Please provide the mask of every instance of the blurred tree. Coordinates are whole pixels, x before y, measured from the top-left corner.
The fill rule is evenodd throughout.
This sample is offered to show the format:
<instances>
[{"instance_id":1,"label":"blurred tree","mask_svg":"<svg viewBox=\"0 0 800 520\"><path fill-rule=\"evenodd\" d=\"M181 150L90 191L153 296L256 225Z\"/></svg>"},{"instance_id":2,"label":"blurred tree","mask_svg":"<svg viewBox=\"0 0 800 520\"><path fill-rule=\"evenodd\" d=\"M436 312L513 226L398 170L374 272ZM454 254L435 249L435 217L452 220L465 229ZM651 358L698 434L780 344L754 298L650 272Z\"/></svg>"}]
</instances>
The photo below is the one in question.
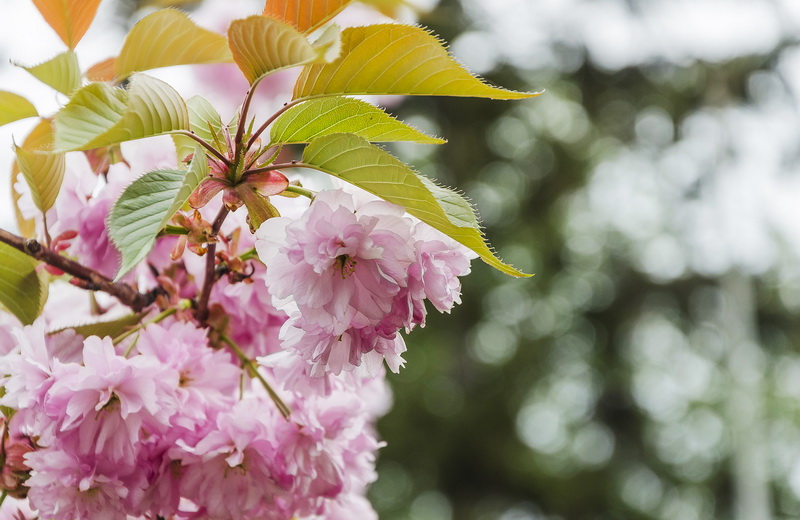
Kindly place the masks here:
<instances>
[{"instance_id":1,"label":"blurred tree","mask_svg":"<svg viewBox=\"0 0 800 520\"><path fill-rule=\"evenodd\" d=\"M420 21L453 44L455 54L491 81L522 89L547 89L542 98L513 104L460 99L407 99L399 110L403 117L449 138L449 144L436 151L402 146L397 153L443 181L465 187L482 212L489 235L505 259L538 275L530 281L506 279L477 262L464 287L464 304L449 317L432 316L428 326L409 340L408 367L394 378L396 406L379 426L386 441L371 498L385 520L523 520L543 518L593 519L790 518L800 514L799 412L800 365L795 314L800 305L796 219L800 158L797 95L800 90L799 13L789 2L754 2L741 12L734 3L696 2L581 1L549 2L445 0Z\"/></svg>"}]
</instances>

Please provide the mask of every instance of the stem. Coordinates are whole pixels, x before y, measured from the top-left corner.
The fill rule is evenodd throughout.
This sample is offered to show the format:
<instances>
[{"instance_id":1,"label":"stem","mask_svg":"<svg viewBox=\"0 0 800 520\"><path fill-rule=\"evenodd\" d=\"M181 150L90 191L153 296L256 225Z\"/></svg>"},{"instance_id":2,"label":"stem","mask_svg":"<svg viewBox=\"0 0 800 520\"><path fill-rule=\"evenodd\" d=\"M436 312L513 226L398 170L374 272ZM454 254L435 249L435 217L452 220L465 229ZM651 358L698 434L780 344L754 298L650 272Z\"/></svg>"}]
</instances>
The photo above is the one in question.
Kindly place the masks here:
<instances>
[{"instance_id":1,"label":"stem","mask_svg":"<svg viewBox=\"0 0 800 520\"><path fill-rule=\"evenodd\" d=\"M112 343L116 345L133 334L151 324L157 323L174 314L179 310L185 310L191 307L191 300L182 300L177 307L168 308L157 315L147 322L143 322L117 336L118 337L113 338ZM130 351L133 345L132 345L128 352L126 352L126 358Z\"/></svg>"},{"instance_id":2,"label":"stem","mask_svg":"<svg viewBox=\"0 0 800 520\"><path fill-rule=\"evenodd\" d=\"M6 498L8 493L7 490L3 490L1 494L0 495L0 505L1 507Z\"/></svg>"},{"instance_id":3,"label":"stem","mask_svg":"<svg viewBox=\"0 0 800 520\"><path fill-rule=\"evenodd\" d=\"M265 167L248 170L243 174L253 174L276 170L282 169L297 168L314 168L313 166L297 161L293 161L289 163L279 163L270 165Z\"/></svg>"},{"instance_id":4,"label":"stem","mask_svg":"<svg viewBox=\"0 0 800 520\"><path fill-rule=\"evenodd\" d=\"M244 365L248 368L251 375L259 380L285 419L289 419L291 412L289 408L262 375L258 371L256 363L249 359L236 343L231 340L227 335L220 333L220 339L230 347L240 359Z\"/></svg>"},{"instance_id":5,"label":"stem","mask_svg":"<svg viewBox=\"0 0 800 520\"><path fill-rule=\"evenodd\" d=\"M231 161L222 154L206 141L190 131L181 131L176 134L187 136L200 144L213 155L231 169L232 166Z\"/></svg>"},{"instance_id":6,"label":"stem","mask_svg":"<svg viewBox=\"0 0 800 520\"><path fill-rule=\"evenodd\" d=\"M167 225L162 231L158 233L158 237L167 236L185 235L189 235L190 231L182 227L178 226Z\"/></svg>"},{"instance_id":7,"label":"stem","mask_svg":"<svg viewBox=\"0 0 800 520\"><path fill-rule=\"evenodd\" d=\"M217 242L213 241L208 246L204 281L201 294L198 302L196 318L200 323L204 323L208 316L208 303L212 287L216 280L215 268L216 258L216 248ZM212 236L215 237L219 232L221 227L229 212L226 206L223 205L212 225Z\"/></svg>"},{"instance_id":8,"label":"stem","mask_svg":"<svg viewBox=\"0 0 800 520\"><path fill-rule=\"evenodd\" d=\"M255 248L252 248L238 256L240 257L239 258L244 261L245 261L258 258L258 256L257 252Z\"/></svg>"},{"instance_id":9,"label":"stem","mask_svg":"<svg viewBox=\"0 0 800 520\"><path fill-rule=\"evenodd\" d=\"M304 100L298 99L285 104L261 125L256 131L250 138L247 144L248 149L253 145L258 138L270 124L282 114L290 108Z\"/></svg>"},{"instance_id":10,"label":"stem","mask_svg":"<svg viewBox=\"0 0 800 520\"><path fill-rule=\"evenodd\" d=\"M25 239L0 228L0 242L7 244L35 259L52 266L66 273L83 282L79 285L91 290L99 290L107 293L115 297L121 302L138 313L155 301L155 293L142 294L126 283L114 282L100 273L76 262L43 245L34 239Z\"/></svg>"},{"instance_id":11,"label":"stem","mask_svg":"<svg viewBox=\"0 0 800 520\"><path fill-rule=\"evenodd\" d=\"M43 230L46 247L50 247L52 244L52 239L49 233L49 229L47 221L46 211L42 211L43 225Z\"/></svg>"},{"instance_id":12,"label":"stem","mask_svg":"<svg viewBox=\"0 0 800 520\"><path fill-rule=\"evenodd\" d=\"M303 196L313 200L317 194L317 193L313 191L303 187L289 184L285 191Z\"/></svg>"}]
</instances>

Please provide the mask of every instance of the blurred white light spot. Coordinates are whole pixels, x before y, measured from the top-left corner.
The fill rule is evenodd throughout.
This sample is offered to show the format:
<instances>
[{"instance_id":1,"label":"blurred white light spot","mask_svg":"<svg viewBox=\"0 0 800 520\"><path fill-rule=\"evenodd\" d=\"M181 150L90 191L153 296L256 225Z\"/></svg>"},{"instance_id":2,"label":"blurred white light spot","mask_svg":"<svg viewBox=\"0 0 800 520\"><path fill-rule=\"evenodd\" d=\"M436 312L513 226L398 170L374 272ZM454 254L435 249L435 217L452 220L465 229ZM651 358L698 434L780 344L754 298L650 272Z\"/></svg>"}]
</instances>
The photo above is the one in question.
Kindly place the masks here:
<instances>
[{"instance_id":1,"label":"blurred white light spot","mask_svg":"<svg viewBox=\"0 0 800 520\"><path fill-rule=\"evenodd\" d=\"M648 468L644 467L640 467L633 470L628 471L623 478L622 489L622 498L628 505L635 509L648 512L653 510L660 504L663 494L663 485L659 477Z\"/></svg>"},{"instance_id":2,"label":"blurred white light spot","mask_svg":"<svg viewBox=\"0 0 800 520\"><path fill-rule=\"evenodd\" d=\"M475 31L464 33L454 40L451 47L451 53L471 71L477 74L484 74L491 71L497 65L497 53L495 48L495 44L490 34Z\"/></svg>"},{"instance_id":3,"label":"blurred white light spot","mask_svg":"<svg viewBox=\"0 0 800 520\"><path fill-rule=\"evenodd\" d=\"M545 453L554 453L562 449L566 444L567 434L561 416L557 410L542 404L531 404L521 408L516 421L518 437L526 444L533 449Z\"/></svg>"},{"instance_id":4,"label":"blurred white light spot","mask_svg":"<svg viewBox=\"0 0 800 520\"><path fill-rule=\"evenodd\" d=\"M590 422L581 428L574 437L572 445L572 450L576 458L586 467L598 467L606 464L613 454L615 443L613 433L604 425L594 422Z\"/></svg>"},{"instance_id":5,"label":"blurred white light spot","mask_svg":"<svg viewBox=\"0 0 800 520\"><path fill-rule=\"evenodd\" d=\"M516 334L507 327L495 322L485 322L477 325L473 330L469 337L468 341L470 352L474 358L483 363L491 365L500 365L508 361L515 353L517 349L517 339Z\"/></svg>"},{"instance_id":6,"label":"blurred white light spot","mask_svg":"<svg viewBox=\"0 0 800 520\"><path fill-rule=\"evenodd\" d=\"M446 496L439 492L435 491L427 491L416 498L411 505L410 511L412 518L420 520L452 520L452 507Z\"/></svg>"}]
</instances>

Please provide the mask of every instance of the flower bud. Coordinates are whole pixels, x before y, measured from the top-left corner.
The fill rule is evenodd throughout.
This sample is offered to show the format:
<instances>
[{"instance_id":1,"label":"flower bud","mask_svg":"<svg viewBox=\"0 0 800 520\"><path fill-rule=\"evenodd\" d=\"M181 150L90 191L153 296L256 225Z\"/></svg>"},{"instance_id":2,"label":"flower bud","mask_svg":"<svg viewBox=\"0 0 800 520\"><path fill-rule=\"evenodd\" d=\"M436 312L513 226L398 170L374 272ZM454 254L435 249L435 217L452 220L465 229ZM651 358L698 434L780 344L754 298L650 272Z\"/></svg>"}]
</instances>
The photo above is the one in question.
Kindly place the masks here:
<instances>
[{"instance_id":1,"label":"flower bud","mask_svg":"<svg viewBox=\"0 0 800 520\"><path fill-rule=\"evenodd\" d=\"M24 455L35 450L34 444L29 437L18 432L9 432L6 428L6 420L2 419L3 440L1 457L3 465L0 474L0 488L13 498L23 498L27 496L28 489L24 484L30 475L30 468L26 465Z\"/></svg>"}]
</instances>

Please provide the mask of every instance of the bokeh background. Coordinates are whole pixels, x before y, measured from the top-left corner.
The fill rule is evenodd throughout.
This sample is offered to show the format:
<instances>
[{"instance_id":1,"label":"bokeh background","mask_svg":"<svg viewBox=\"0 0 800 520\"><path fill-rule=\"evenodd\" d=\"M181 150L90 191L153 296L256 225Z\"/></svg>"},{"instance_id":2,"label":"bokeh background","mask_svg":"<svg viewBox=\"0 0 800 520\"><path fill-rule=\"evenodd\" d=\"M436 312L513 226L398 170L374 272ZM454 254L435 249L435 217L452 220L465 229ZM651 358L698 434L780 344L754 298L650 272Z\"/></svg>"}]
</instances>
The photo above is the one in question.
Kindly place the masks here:
<instances>
[{"instance_id":1,"label":"bokeh background","mask_svg":"<svg viewBox=\"0 0 800 520\"><path fill-rule=\"evenodd\" d=\"M410 336L407 368L390 378L395 394L395 408L378 426L387 445L380 454L379 479L369 494L382 520L707 519L753 520L800 517L800 110L800 3L796 0L436 0L422 3L418 21L451 43L455 56L494 83L522 90L546 90L538 99L514 102L445 98L408 98L390 109L403 119L449 139L445 147L397 146L392 150L423 172L464 190L477 203L491 241L506 260L537 276L526 280L510 279L477 262L464 284L464 303L447 316L431 316L428 326ZM137 17L137 2L106 0L102 12L112 41ZM29 35L5 33L0 39L1 52L30 52ZM21 0L0 0L0 13L18 13ZM230 0L217 3L246 8L259 2ZM96 50L98 60L114 50Z\"/></svg>"}]
</instances>

